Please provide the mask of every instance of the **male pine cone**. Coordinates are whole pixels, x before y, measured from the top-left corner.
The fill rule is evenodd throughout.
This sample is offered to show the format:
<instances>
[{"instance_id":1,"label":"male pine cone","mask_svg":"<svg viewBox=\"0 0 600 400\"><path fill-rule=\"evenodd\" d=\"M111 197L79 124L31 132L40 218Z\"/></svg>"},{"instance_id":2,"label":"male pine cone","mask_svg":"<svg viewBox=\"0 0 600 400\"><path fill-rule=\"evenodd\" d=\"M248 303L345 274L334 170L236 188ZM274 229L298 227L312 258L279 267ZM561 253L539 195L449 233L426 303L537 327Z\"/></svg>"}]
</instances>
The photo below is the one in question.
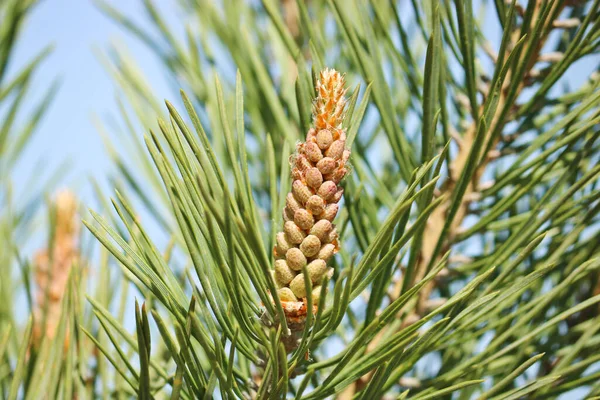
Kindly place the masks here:
<instances>
[{"instance_id":1,"label":"male pine cone","mask_svg":"<svg viewBox=\"0 0 600 400\"><path fill-rule=\"evenodd\" d=\"M317 302L321 292L320 283L324 275L332 273L332 269L327 267L328 260L338 251L337 230L332 222L338 211L338 204L343 194L343 189L338 185L348 172L346 165L351 152L345 148L347 135L342 127L342 121L346 104L344 78L340 73L332 69L326 69L321 72L316 87L317 97L313 105L314 126L307 134L306 141L297 145L297 153L291 158L293 183L292 190L286 197L286 205L283 211L283 231L277 234L274 248L275 262L274 275L278 288L277 294L282 302L303 302L307 295L303 271L305 265L313 285L312 298Z\"/></svg>"},{"instance_id":2,"label":"male pine cone","mask_svg":"<svg viewBox=\"0 0 600 400\"><path fill-rule=\"evenodd\" d=\"M37 253L34 260L34 278L37 287L35 299L34 313L33 344L37 347L42 344L42 337L54 338L58 332L61 319L62 305L72 267L80 262L80 255L78 249L78 240L79 228L77 214L77 200L71 192L65 190L58 193L54 205L56 209L53 246L42 250ZM64 343L65 348L69 343L69 332L67 331Z\"/></svg>"}]
</instances>

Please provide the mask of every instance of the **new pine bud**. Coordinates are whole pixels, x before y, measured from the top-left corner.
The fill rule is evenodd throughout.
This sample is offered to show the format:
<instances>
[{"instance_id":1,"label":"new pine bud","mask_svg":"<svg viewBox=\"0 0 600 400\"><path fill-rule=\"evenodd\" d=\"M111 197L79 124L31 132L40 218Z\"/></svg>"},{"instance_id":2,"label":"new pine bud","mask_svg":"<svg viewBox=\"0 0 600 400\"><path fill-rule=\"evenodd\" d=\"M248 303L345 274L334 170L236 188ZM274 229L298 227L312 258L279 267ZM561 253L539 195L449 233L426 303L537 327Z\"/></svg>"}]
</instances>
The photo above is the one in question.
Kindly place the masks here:
<instances>
[{"instance_id":1,"label":"new pine bud","mask_svg":"<svg viewBox=\"0 0 600 400\"><path fill-rule=\"evenodd\" d=\"M318 258L322 260L327 261L335 254L335 245L331 244L332 243L328 243L324 245L323 245L319 251L317 257Z\"/></svg>"},{"instance_id":2,"label":"new pine bud","mask_svg":"<svg viewBox=\"0 0 600 400\"><path fill-rule=\"evenodd\" d=\"M287 266L296 271L302 270L303 267L307 265L307 259L306 257L299 248L290 248L286 254L286 258Z\"/></svg>"},{"instance_id":3,"label":"new pine bud","mask_svg":"<svg viewBox=\"0 0 600 400\"><path fill-rule=\"evenodd\" d=\"M321 247L321 241L317 236L313 235L308 235L303 241L300 245L300 249L306 257L312 257L320 251Z\"/></svg>"},{"instance_id":4,"label":"new pine bud","mask_svg":"<svg viewBox=\"0 0 600 400\"><path fill-rule=\"evenodd\" d=\"M312 194L311 190L300 180L295 180L292 185L292 189L294 197L296 198L298 202L304 206Z\"/></svg>"},{"instance_id":5,"label":"new pine bud","mask_svg":"<svg viewBox=\"0 0 600 400\"><path fill-rule=\"evenodd\" d=\"M292 193L288 193L286 197L286 206L291 212L293 216L296 211L297 211L302 208L302 206L296 198L294 197Z\"/></svg>"},{"instance_id":6,"label":"new pine bud","mask_svg":"<svg viewBox=\"0 0 600 400\"><path fill-rule=\"evenodd\" d=\"M332 199L336 194L337 190L337 186L334 182L330 181L325 181L320 187L317 192L317 193L323 200L328 201Z\"/></svg>"},{"instance_id":7,"label":"new pine bud","mask_svg":"<svg viewBox=\"0 0 600 400\"><path fill-rule=\"evenodd\" d=\"M344 150L342 157L342 162L346 163L348 160L350 156L351 152L348 150Z\"/></svg>"},{"instance_id":8,"label":"new pine bud","mask_svg":"<svg viewBox=\"0 0 600 400\"><path fill-rule=\"evenodd\" d=\"M325 209L324 213L321 217L330 221L331 222L333 221L337 214L338 210L339 207L337 203L331 203L326 206Z\"/></svg>"},{"instance_id":9,"label":"new pine bud","mask_svg":"<svg viewBox=\"0 0 600 400\"><path fill-rule=\"evenodd\" d=\"M307 157L312 163L316 163L322 159L323 157L321 150L317 144L313 142L309 142L305 144L304 149L305 153Z\"/></svg>"},{"instance_id":10,"label":"new pine bud","mask_svg":"<svg viewBox=\"0 0 600 400\"><path fill-rule=\"evenodd\" d=\"M303 155L301 154L296 157L296 165L299 170L303 172L312 167L312 165L308 159Z\"/></svg>"},{"instance_id":11,"label":"new pine bud","mask_svg":"<svg viewBox=\"0 0 600 400\"><path fill-rule=\"evenodd\" d=\"M288 241L284 232L279 232L276 236L276 251L279 256L285 256L285 254L292 246L292 244Z\"/></svg>"},{"instance_id":12,"label":"new pine bud","mask_svg":"<svg viewBox=\"0 0 600 400\"><path fill-rule=\"evenodd\" d=\"M276 282L286 285L297 275L287 264L286 260L281 259L275 261L275 276Z\"/></svg>"},{"instance_id":13,"label":"new pine bud","mask_svg":"<svg viewBox=\"0 0 600 400\"><path fill-rule=\"evenodd\" d=\"M323 129L318 132L316 136L316 141L318 146L321 150L325 150L329 148L333 141L333 137L332 132L326 129Z\"/></svg>"},{"instance_id":14,"label":"new pine bud","mask_svg":"<svg viewBox=\"0 0 600 400\"><path fill-rule=\"evenodd\" d=\"M325 152L325 156L337 160L341 159L341 158L343 154L345 143L345 141L341 140L335 140L331 145Z\"/></svg>"},{"instance_id":15,"label":"new pine bud","mask_svg":"<svg viewBox=\"0 0 600 400\"><path fill-rule=\"evenodd\" d=\"M275 283L277 288L280 289L278 288L286 287L287 284L284 284L282 283L277 279L275 270L272 270L271 273L272 279L273 279Z\"/></svg>"},{"instance_id":16,"label":"new pine bud","mask_svg":"<svg viewBox=\"0 0 600 400\"><path fill-rule=\"evenodd\" d=\"M300 273L291 281L289 286L294 295L299 298L303 298L306 297L306 289L304 279L304 274Z\"/></svg>"},{"instance_id":17,"label":"new pine bud","mask_svg":"<svg viewBox=\"0 0 600 400\"><path fill-rule=\"evenodd\" d=\"M293 221L287 221L284 225L284 231L286 235L286 239L293 244L300 244L306 235Z\"/></svg>"},{"instance_id":18,"label":"new pine bud","mask_svg":"<svg viewBox=\"0 0 600 400\"><path fill-rule=\"evenodd\" d=\"M317 259L308 264L307 268L309 276L312 282L315 283L319 282L327 271L327 266L325 261L321 259Z\"/></svg>"},{"instance_id":19,"label":"new pine bud","mask_svg":"<svg viewBox=\"0 0 600 400\"><path fill-rule=\"evenodd\" d=\"M299 299L296 297L291 289L287 287L284 287L279 289L278 290L277 292L280 299L280 300L285 301L295 302Z\"/></svg>"},{"instance_id":20,"label":"new pine bud","mask_svg":"<svg viewBox=\"0 0 600 400\"><path fill-rule=\"evenodd\" d=\"M320 220L316 223L315 223L310 232L311 235L314 235L318 237L321 242L323 242L327 239L329 234L333 228L332 223L327 220Z\"/></svg>"},{"instance_id":21,"label":"new pine bud","mask_svg":"<svg viewBox=\"0 0 600 400\"><path fill-rule=\"evenodd\" d=\"M291 221L293 221L294 216L294 212L287 206L284 208L283 217L284 222Z\"/></svg>"},{"instance_id":22,"label":"new pine bud","mask_svg":"<svg viewBox=\"0 0 600 400\"><path fill-rule=\"evenodd\" d=\"M348 171L348 169L344 167L339 167L341 168L336 169L332 174L328 175L328 180L330 180L337 184L338 183L347 175Z\"/></svg>"},{"instance_id":23,"label":"new pine bud","mask_svg":"<svg viewBox=\"0 0 600 400\"><path fill-rule=\"evenodd\" d=\"M306 204L306 209L312 213L313 215L317 215L317 216L321 214L325 211L325 202L322 197L321 197L317 195L312 195L308 200Z\"/></svg>"},{"instance_id":24,"label":"new pine bud","mask_svg":"<svg viewBox=\"0 0 600 400\"><path fill-rule=\"evenodd\" d=\"M336 162L333 158L329 157L325 157L318 162L317 165L318 170L324 175L330 174L331 173L335 170L336 166Z\"/></svg>"},{"instance_id":25,"label":"new pine bud","mask_svg":"<svg viewBox=\"0 0 600 400\"><path fill-rule=\"evenodd\" d=\"M317 168L312 168L312 167L307 170L305 179L308 186L314 189L316 189L320 187L323 182L323 177L321 171Z\"/></svg>"},{"instance_id":26,"label":"new pine bud","mask_svg":"<svg viewBox=\"0 0 600 400\"><path fill-rule=\"evenodd\" d=\"M294 223L300 228L304 230L309 230L313 225L313 219L312 214L308 211L304 209L300 209L295 212L294 217Z\"/></svg>"}]
</instances>

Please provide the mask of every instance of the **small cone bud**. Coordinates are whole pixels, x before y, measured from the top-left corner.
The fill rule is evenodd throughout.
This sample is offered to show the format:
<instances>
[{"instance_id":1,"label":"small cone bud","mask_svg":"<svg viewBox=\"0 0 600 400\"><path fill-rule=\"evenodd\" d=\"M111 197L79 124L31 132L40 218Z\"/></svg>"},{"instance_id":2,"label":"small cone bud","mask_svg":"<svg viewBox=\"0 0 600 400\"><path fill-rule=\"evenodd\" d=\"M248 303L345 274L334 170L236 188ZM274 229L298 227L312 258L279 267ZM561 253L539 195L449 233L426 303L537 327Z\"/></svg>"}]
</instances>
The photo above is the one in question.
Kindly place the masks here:
<instances>
[{"instance_id":1,"label":"small cone bud","mask_svg":"<svg viewBox=\"0 0 600 400\"><path fill-rule=\"evenodd\" d=\"M344 163L348 161L349 158L351 153L350 152L349 150L344 150L342 157L342 160Z\"/></svg>"},{"instance_id":2,"label":"small cone bud","mask_svg":"<svg viewBox=\"0 0 600 400\"><path fill-rule=\"evenodd\" d=\"M67 190L58 192L52 203L54 210L52 246L45 246L35 254L32 265L34 297L35 301L32 305L33 322L31 343L33 347L38 348L45 338L51 341L55 338L65 317L62 304L63 298L68 292L69 278L73 269L83 267L84 263L79 251L79 233L78 202L74 194ZM63 343L63 350L67 350L70 345L72 332L70 327L66 327ZM1 279L5 279L4 274Z\"/></svg>"},{"instance_id":3,"label":"small cone bud","mask_svg":"<svg viewBox=\"0 0 600 400\"><path fill-rule=\"evenodd\" d=\"M336 166L336 162L333 158L327 157L325 157L318 162L317 165L318 170L324 175L330 174L331 173L335 170Z\"/></svg>"},{"instance_id":4,"label":"small cone bud","mask_svg":"<svg viewBox=\"0 0 600 400\"><path fill-rule=\"evenodd\" d=\"M308 200L306 204L306 209L312 213L314 215L318 215L322 214L325 210L325 203L322 197L321 197L317 195L312 195Z\"/></svg>"},{"instance_id":5,"label":"small cone bud","mask_svg":"<svg viewBox=\"0 0 600 400\"><path fill-rule=\"evenodd\" d=\"M286 207L290 209L292 216L297 211L302 208L302 205L296 199L291 192L286 197Z\"/></svg>"},{"instance_id":6,"label":"small cone bud","mask_svg":"<svg viewBox=\"0 0 600 400\"><path fill-rule=\"evenodd\" d=\"M321 259L317 259L308 264L307 269L311 280L313 284L319 282L327 271L327 266L325 261Z\"/></svg>"},{"instance_id":7,"label":"small cone bud","mask_svg":"<svg viewBox=\"0 0 600 400\"><path fill-rule=\"evenodd\" d=\"M293 167L292 170L292 176L294 180L300 180L304 179L304 175L302 171L300 171L297 167Z\"/></svg>"},{"instance_id":8,"label":"small cone bud","mask_svg":"<svg viewBox=\"0 0 600 400\"><path fill-rule=\"evenodd\" d=\"M285 260L275 260L275 277L276 281L286 286L297 274L290 268Z\"/></svg>"},{"instance_id":9,"label":"small cone bud","mask_svg":"<svg viewBox=\"0 0 600 400\"><path fill-rule=\"evenodd\" d=\"M312 165L308 159L303 155L299 155L296 159L296 164L297 168L301 171L305 171L310 168L312 167Z\"/></svg>"},{"instance_id":10,"label":"small cone bud","mask_svg":"<svg viewBox=\"0 0 600 400\"><path fill-rule=\"evenodd\" d=\"M322 174L319 170L318 168L311 168L307 170L305 179L308 186L315 189L319 188L323 182L323 178Z\"/></svg>"},{"instance_id":11,"label":"small cone bud","mask_svg":"<svg viewBox=\"0 0 600 400\"><path fill-rule=\"evenodd\" d=\"M343 154L345 143L345 141L341 140L335 140L331 145L325 152L325 156L337 160L341 159L341 158Z\"/></svg>"},{"instance_id":12,"label":"small cone bud","mask_svg":"<svg viewBox=\"0 0 600 400\"><path fill-rule=\"evenodd\" d=\"M312 257L320 251L321 247L321 242L317 236L313 235L308 235L303 241L300 245L300 249L306 257Z\"/></svg>"},{"instance_id":13,"label":"small cone bud","mask_svg":"<svg viewBox=\"0 0 600 400\"><path fill-rule=\"evenodd\" d=\"M300 228L304 230L309 230L313 225L313 219L312 214L308 211L304 209L299 209L294 215L294 223Z\"/></svg>"},{"instance_id":14,"label":"small cone bud","mask_svg":"<svg viewBox=\"0 0 600 400\"><path fill-rule=\"evenodd\" d=\"M319 220L312 228L310 232L311 235L315 235L316 236L323 242L327 239L329 234L333 228L332 224L327 220Z\"/></svg>"},{"instance_id":15,"label":"small cone bud","mask_svg":"<svg viewBox=\"0 0 600 400\"><path fill-rule=\"evenodd\" d=\"M291 221L293 221L294 213L290 208L286 206L284 209L283 216L283 218L284 222Z\"/></svg>"},{"instance_id":16,"label":"small cone bud","mask_svg":"<svg viewBox=\"0 0 600 400\"><path fill-rule=\"evenodd\" d=\"M334 269L330 267L330 268L327 269L326 275L328 279L331 279L333 277L334 273Z\"/></svg>"},{"instance_id":17,"label":"small cone bud","mask_svg":"<svg viewBox=\"0 0 600 400\"><path fill-rule=\"evenodd\" d=\"M293 183L292 187L293 193L294 196L301 205L304 206L309 198L312 194L311 190L303 183L299 180L295 180Z\"/></svg>"},{"instance_id":18,"label":"small cone bud","mask_svg":"<svg viewBox=\"0 0 600 400\"><path fill-rule=\"evenodd\" d=\"M286 259L287 265L293 270L297 271L302 270L303 267L307 265L307 260L305 256L300 249L296 248L291 248L286 254Z\"/></svg>"},{"instance_id":19,"label":"small cone bud","mask_svg":"<svg viewBox=\"0 0 600 400\"><path fill-rule=\"evenodd\" d=\"M333 137L332 132L326 129L323 129L318 132L316 136L316 140L318 147L322 150L324 150L330 147L330 146L333 142Z\"/></svg>"},{"instance_id":20,"label":"small cone bud","mask_svg":"<svg viewBox=\"0 0 600 400\"><path fill-rule=\"evenodd\" d=\"M319 251L317 257L322 260L327 261L334 255L335 251L335 245L329 243L324 245L323 245Z\"/></svg>"},{"instance_id":21,"label":"small cone bud","mask_svg":"<svg viewBox=\"0 0 600 400\"><path fill-rule=\"evenodd\" d=\"M287 241L293 244L300 244L306 235L293 221L287 221L284 225L284 229L286 236Z\"/></svg>"},{"instance_id":22,"label":"small cone bud","mask_svg":"<svg viewBox=\"0 0 600 400\"><path fill-rule=\"evenodd\" d=\"M292 246L292 244L288 241L284 232L278 232L276 236L276 248L277 252L280 256L284 256L288 249L289 250Z\"/></svg>"},{"instance_id":23,"label":"small cone bud","mask_svg":"<svg viewBox=\"0 0 600 400\"><path fill-rule=\"evenodd\" d=\"M344 167L341 167L328 176L328 180L330 180L337 184L347 175L348 171L348 169Z\"/></svg>"},{"instance_id":24,"label":"small cone bud","mask_svg":"<svg viewBox=\"0 0 600 400\"><path fill-rule=\"evenodd\" d=\"M277 292L280 299L280 300L293 302L298 301L298 298L296 297L291 289L287 287L284 287L279 289L278 290Z\"/></svg>"},{"instance_id":25,"label":"small cone bud","mask_svg":"<svg viewBox=\"0 0 600 400\"><path fill-rule=\"evenodd\" d=\"M304 280L304 276L301 272L291 281L289 286L294 295L298 297L298 298L302 298L306 297L306 289Z\"/></svg>"},{"instance_id":26,"label":"small cone bud","mask_svg":"<svg viewBox=\"0 0 600 400\"><path fill-rule=\"evenodd\" d=\"M346 101L345 97L346 91L344 88L344 80L341 74L335 70L327 69L320 73L319 79L316 86L318 96L313 106L313 112L316 129L329 129L334 128L338 129L341 127Z\"/></svg>"},{"instance_id":27,"label":"small cone bud","mask_svg":"<svg viewBox=\"0 0 600 400\"><path fill-rule=\"evenodd\" d=\"M305 144L304 150L308 159L313 163L316 163L322 159L323 157L321 150L317 144L312 142L310 142Z\"/></svg>"},{"instance_id":28,"label":"small cone bud","mask_svg":"<svg viewBox=\"0 0 600 400\"><path fill-rule=\"evenodd\" d=\"M331 222L333 221L337 214L338 210L339 207L337 203L330 203L332 204L328 204L325 208L324 214L322 216L323 219L327 219Z\"/></svg>"},{"instance_id":29,"label":"small cone bud","mask_svg":"<svg viewBox=\"0 0 600 400\"><path fill-rule=\"evenodd\" d=\"M328 201L332 199L335 195L337 191L337 186L334 182L330 181L327 181L322 184L318 190L317 194L326 201Z\"/></svg>"}]
</instances>

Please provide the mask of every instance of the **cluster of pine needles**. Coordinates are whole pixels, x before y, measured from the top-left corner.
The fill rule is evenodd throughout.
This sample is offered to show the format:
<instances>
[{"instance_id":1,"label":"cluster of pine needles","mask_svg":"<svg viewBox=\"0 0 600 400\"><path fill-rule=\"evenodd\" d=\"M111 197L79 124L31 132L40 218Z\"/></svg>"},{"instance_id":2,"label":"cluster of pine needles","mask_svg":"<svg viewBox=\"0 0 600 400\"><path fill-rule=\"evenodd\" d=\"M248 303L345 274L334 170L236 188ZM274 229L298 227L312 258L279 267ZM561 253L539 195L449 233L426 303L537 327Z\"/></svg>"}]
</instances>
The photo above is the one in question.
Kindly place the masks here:
<instances>
[{"instance_id":1,"label":"cluster of pine needles","mask_svg":"<svg viewBox=\"0 0 600 400\"><path fill-rule=\"evenodd\" d=\"M194 399L567 399L600 398L600 0L412 0L408 1L314 0L183 0L167 2L140 0L143 15L127 15L103 0L96 1L97 9L153 53L175 91L163 105L140 68L121 47L111 48L100 56L115 83L117 115L96 121L112 166L107 174L88 179L93 199L81 199L71 190L55 191L66 171L39 168L22 183L13 180L30 144L46 133L37 128L60 86L47 82L41 99L30 94L35 78L51 52L48 47L25 65L13 65L13 57L37 0L0 1L0 399L85 399L89 398ZM177 8L181 19L176 25L164 18L163 7Z\"/></svg>"}]
</instances>

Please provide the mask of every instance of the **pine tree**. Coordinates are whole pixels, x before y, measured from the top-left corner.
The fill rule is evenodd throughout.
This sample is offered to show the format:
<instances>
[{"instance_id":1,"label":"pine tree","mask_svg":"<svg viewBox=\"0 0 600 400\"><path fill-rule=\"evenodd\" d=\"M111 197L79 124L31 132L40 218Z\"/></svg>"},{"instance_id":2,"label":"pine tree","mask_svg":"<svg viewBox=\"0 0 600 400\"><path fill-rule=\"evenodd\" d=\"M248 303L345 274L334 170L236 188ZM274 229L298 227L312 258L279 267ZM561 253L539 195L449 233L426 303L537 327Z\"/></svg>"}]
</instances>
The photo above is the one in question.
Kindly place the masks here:
<instances>
[{"instance_id":1,"label":"pine tree","mask_svg":"<svg viewBox=\"0 0 600 400\"><path fill-rule=\"evenodd\" d=\"M599 151L600 93L597 60L600 41L600 0L389 1L330 0L326 1L179 1L185 34L164 20L158 2L143 0L149 29L104 2L98 7L154 52L181 95L161 106L136 64L118 50L110 53L108 65L118 87L122 135L108 135L107 146L115 166L110 182L118 190L110 202L98 188L98 205L83 222L100 244L100 258L80 263L98 271L95 287L84 300L85 274L75 268L64 295L60 335L35 347L29 333L18 337L22 355L2 352L9 340L0 338L0 395L9 398L40 393L42 386L51 397L185 398L310 399L442 399L593 398L600 396L599 349L600 306ZM576 88L569 79L582 64L592 67ZM43 382L31 379L50 362L56 367Z\"/></svg>"}]
</instances>

